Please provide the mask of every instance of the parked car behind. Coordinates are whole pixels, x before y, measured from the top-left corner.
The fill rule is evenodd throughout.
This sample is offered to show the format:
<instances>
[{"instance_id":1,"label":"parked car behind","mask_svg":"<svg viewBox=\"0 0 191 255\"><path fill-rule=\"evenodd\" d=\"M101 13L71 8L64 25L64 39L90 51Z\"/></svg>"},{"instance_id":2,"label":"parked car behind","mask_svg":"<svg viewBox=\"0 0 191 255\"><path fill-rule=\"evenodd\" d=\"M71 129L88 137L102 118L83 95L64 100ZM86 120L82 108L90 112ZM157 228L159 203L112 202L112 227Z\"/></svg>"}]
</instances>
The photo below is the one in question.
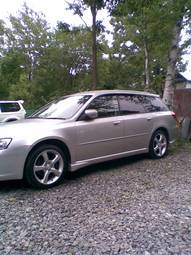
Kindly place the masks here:
<instances>
[{"instance_id":1,"label":"parked car behind","mask_svg":"<svg viewBox=\"0 0 191 255\"><path fill-rule=\"evenodd\" d=\"M92 164L118 158L144 153L148 153L154 158L161 158L166 155L169 144L175 142L175 136L176 122L174 118L174 114L164 104L157 95L142 92L113 90L109 91L102 91L84 92L63 97L48 104L35 113L29 118L12 123L3 123L0 127L0 180L16 179L20 179L24 178L31 186L41 188L49 188L61 182L68 171L74 171L82 167Z\"/></svg>"},{"instance_id":2,"label":"parked car behind","mask_svg":"<svg viewBox=\"0 0 191 255\"><path fill-rule=\"evenodd\" d=\"M20 101L0 101L0 122L8 122L17 120L22 119L25 117L26 112L23 106L24 101L22 100L18 100Z\"/></svg>"}]
</instances>

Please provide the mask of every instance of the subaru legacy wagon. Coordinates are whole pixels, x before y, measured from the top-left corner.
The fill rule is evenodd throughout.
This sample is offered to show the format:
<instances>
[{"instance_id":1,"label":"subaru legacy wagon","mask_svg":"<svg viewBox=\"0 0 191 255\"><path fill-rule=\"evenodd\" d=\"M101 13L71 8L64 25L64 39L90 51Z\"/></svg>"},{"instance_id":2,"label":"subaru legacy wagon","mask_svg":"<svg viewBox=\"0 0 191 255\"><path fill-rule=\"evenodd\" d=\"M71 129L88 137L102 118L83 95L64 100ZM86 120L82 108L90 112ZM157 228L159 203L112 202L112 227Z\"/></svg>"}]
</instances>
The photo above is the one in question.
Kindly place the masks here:
<instances>
[{"instance_id":1,"label":"subaru legacy wagon","mask_svg":"<svg viewBox=\"0 0 191 255\"><path fill-rule=\"evenodd\" d=\"M175 135L176 123L174 113L170 111L157 95L143 92L133 91L112 90L110 91L100 91L86 92L69 95L53 101L43 107L26 119L0 125L0 180L21 179L25 179L29 185L39 188L48 188L58 184L64 179L65 175L68 171L74 171L82 167L100 162L106 161L143 153L148 153L151 157L161 159L167 152L169 144L175 141Z\"/></svg>"}]
</instances>

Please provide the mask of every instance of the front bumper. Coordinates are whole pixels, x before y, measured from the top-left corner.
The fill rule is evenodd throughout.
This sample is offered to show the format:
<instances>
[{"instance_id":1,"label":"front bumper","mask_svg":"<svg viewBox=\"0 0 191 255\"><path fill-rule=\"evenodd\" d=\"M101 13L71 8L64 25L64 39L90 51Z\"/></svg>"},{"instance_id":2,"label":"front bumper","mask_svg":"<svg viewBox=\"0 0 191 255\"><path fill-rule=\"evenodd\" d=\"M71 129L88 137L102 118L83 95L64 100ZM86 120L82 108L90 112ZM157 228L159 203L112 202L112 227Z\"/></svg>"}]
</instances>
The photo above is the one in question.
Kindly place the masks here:
<instances>
[{"instance_id":1,"label":"front bumper","mask_svg":"<svg viewBox=\"0 0 191 255\"><path fill-rule=\"evenodd\" d=\"M26 158L26 148L24 151L24 148L17 148L11 149L13 148L7 148L9 149L1 150L0 151L0 180L7 180L22 179L23 177L24 166Z\"/></svg>"}]
</instances>

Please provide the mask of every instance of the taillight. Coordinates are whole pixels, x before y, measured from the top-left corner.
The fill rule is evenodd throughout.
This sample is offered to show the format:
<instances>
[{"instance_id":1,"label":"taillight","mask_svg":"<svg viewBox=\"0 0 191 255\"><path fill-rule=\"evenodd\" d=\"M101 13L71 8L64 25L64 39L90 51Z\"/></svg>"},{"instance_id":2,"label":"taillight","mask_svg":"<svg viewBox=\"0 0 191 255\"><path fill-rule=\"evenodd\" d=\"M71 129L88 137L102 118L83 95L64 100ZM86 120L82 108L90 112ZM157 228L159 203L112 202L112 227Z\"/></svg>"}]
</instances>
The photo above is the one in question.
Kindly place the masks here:
<instances>
[{"instance_id":1,"label":"taillight","mask_svg":"<svg viewBox=\"0 0 191 255\"><path fill-rule=\"evenodd\" d=\"M177 120L175 112L171 112L171 114L175 120Z\"/></svg>"},{"instance_id":2,"label":"taillight","mask_svg":"<svg viewBox=\"0 0 191 255\"><path fill-rule=\"evenodd\" d=\"M175 113L176 112L171 112L172 117L174 118L177 124L177 126L180 126L180 122L177 117Z\"/></svg>"}]
</instances>

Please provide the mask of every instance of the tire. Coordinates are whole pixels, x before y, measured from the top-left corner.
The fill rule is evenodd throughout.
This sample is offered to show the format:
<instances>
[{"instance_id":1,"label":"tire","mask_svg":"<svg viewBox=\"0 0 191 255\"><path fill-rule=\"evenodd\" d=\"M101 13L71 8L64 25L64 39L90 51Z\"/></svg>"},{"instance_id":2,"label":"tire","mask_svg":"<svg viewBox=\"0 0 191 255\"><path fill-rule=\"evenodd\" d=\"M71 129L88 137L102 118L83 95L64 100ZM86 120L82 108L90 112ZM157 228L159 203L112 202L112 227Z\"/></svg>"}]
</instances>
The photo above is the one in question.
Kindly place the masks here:
<instances>
[{"instance_id":1,"label":"tire","mask_svg":"<svg viewBox=\"0 0 191 255\"><path fill-rule=\"evenodd\" d=\"M155 131L151 138L149 148L149 154L152 158L159 159L163 157L167 154L168 148L168 137L166 133L162 130L158 130L156 131Z\"/></svg>"},{"instance_id":2,"label":"tire","mask_svg":"<svg viewBox=\"0 0 191 255\"><path fill-rule=\"evenodd\" d=\"M4 122L10 122L18 120L19 119L9 119Z\"/></svg>"},{"instance_id":3,"label":"tire","mask_svg":"<svg viewBox=\"0 0 191 255\"><path fill-rule=\"evenodd\" d=\"M27 160L25 169L24 174L24 178L31 187L38 188L47 189L45 188L50 188L59 184L64 178L64 176L68 168L68 163L65 155L63 151L57 146L49 144L46 145L43 145L34 150L29 156Z\"/></svg>"}]
</instances>

